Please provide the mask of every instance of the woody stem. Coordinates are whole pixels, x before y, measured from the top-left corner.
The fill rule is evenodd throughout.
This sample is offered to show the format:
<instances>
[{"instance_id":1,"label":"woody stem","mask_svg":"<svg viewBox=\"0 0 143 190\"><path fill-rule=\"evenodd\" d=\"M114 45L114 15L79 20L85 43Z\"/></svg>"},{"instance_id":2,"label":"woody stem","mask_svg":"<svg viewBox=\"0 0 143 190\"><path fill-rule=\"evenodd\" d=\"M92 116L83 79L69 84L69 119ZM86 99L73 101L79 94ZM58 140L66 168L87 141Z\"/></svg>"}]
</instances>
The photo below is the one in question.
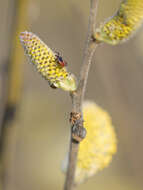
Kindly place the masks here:
<instances>
[{"instance_id":1,"label":"woody stem","mask_svg":"<svg viewBox=\"0 0 143 190\"><path fill-rule=\"evenodd\" d=\"M93 32L94 34L95 26L96 12L97 4L98 0L90 0L90 12L88 28L87 39L85 44L85 48L83 56L83 61L82 65L79 79L79 83L76 91L75 91L70 94L71 96L73 108L72 110L71 123L72 127L71 134L70 144L69 159L68 166L65 183L64 190L72 190L74 186L74 178L77 158L79 146L80 141L85 137L85 130L83 124L83 122L82 105L85 93L88 76L89 71L91 63L95 50L98 45L98 43L94 40L92 38Z\"/></svg>"}]
</instances>

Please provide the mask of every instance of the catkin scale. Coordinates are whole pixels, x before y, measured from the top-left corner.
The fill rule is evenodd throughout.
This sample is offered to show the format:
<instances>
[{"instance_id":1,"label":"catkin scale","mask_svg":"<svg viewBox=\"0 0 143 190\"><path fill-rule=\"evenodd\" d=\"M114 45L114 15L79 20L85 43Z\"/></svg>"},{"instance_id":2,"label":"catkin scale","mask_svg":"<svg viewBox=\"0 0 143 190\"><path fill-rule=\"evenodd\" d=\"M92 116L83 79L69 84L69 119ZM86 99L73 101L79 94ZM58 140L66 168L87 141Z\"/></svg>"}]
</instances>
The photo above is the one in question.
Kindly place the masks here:
<instances>
[{"instance_id":1,"label":"catkin scale","mask_svg":"<svg viewBox=\"0 0 143 190\"><path fill-rule=\"evenodd\" d=\"M104 42L110 44L115 45L119 43L121 43L127 40L131 37L133 36L133 35L141 25L143 21L143 0L125 0L121 2L119 9L115 15L107 20L106 22L100 25L100 26L96 31L94 35L95 39L98 41Z\"/></svg>"},{"instance_id":2,"label":"catkin scale","mask_svg":"<svg viewBox=\"0 0 143 190\"><path fill-rule=\"evenodd\" d=\"M20 34L20 40L22 45L23 45L25 52L25 53L29 60L29 62L35 65L36 69L49 83L51 87L56 88L61 88L68 91L72 91L76 89L76 85L74 76L72 74L68 73L66 67L63 67L60 65L55 52L50 49L39 37L34 34L30 32L25 31Z\"/></svg>"}]
</instances>

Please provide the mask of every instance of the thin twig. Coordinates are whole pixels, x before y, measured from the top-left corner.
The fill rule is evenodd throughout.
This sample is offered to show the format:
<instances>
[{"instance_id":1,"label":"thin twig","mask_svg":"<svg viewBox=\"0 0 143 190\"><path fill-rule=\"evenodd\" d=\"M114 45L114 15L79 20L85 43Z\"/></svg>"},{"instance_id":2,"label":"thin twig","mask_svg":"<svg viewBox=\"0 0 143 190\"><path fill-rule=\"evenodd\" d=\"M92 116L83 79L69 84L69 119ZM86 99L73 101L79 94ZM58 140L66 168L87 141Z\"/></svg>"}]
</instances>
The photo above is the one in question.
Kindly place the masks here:
<instances>
[{"instance_id":1,"label":"thin twig","mask_svg":"<svg viewBox=\"0 0 143 190\"><path fill-rule=\"evenodd\" d=\"M68 164L69 163L67 171L65 183L64 190L72 190L74 185L74 178L76 166L77 157L80 140L78 139L83 139L85 136L85 130L83 126L82 104L84 98L87 80L90 67L93 55L97 46L98 46L98 43L92 39L92 36L94 32L95 28L96 11L97 5L98 0L90 0L91 5L90 6L90 12L88 30L84 53L83 58L83 62L79 79L79 83L78 87L76 91L71 93L71 96L73 108L71 118L71 122L72 126L70 144L69 160ZM76 136L80 137L78 138L74 137ZM74 117L74 121L72 117Z\"/></svg>"}]
</instances>

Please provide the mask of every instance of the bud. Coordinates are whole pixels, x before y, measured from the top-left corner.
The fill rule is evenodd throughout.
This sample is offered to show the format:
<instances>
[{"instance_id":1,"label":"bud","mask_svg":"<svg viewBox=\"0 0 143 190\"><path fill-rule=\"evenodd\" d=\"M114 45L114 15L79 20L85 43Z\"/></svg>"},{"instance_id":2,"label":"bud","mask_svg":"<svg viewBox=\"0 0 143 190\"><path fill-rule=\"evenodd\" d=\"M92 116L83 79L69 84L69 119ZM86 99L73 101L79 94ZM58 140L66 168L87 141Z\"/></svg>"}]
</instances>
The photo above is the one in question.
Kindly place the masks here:
<instances>
[{"instance_id":1,"label":"bud","mask_svg":"<svg viewBox=\"0 0 143 190\"><path fill-rule=\"evenodd\" d=\"M52 88L60 88L66 91L72 91L76 90L76 81L74 75L67 72L66 65L66 63L59 54L59 53L53 51L38 37L34 34L30 32L25 31L20 34L20 40L24 48L26 56L27 56L31 64L35 65L35 66L38 72L47 80L48 80L49 84Z\"/></svg>"},{"instance_id":2,"label":"bud","mask_svg":"<svg viewBox=\"0 0 143 190\"><path fill-rule=\"evenodd\" d=\"M97 29L95 35L94 33L94 37L97 41L101 42L104 42L109 44L114 45L124 42L133 36L133 35L141 25L143 21L143 0L125 0L121 2L119 9L115 15L107 20L105 23L101 24L99 28Z\"/></svg>"},{"instance_id":3,"label":"bud","mask_svg":"<svg viewBox=\"0 0 143 190\"><path fill-rule=\"evenodd\" d=\"M75 183L77 184L81 183L85 180L94 175L100 170L108 166L112 159L113 154L115 154L116 150L116 143L117 145L116 135L109 114L93 102L85 102L83 106L84 126L86 128L87 132L86 138L82 141L81 141L78 154L77 160L77 164L75 176ZM64 159L63 166L63 170L66 171L68 162L68 156L65 161Z\"/></svg>"}]
</instances>

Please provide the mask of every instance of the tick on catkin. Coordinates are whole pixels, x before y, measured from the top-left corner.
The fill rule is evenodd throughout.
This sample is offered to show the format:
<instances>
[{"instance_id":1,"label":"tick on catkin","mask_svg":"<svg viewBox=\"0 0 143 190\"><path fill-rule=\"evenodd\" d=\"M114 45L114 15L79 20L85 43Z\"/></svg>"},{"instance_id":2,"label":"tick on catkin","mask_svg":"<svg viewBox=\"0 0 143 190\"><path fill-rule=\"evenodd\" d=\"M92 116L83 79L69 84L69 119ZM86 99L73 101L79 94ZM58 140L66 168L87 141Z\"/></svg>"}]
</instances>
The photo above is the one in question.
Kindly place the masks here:
<instances>
[{"instance_id":1,"label":"tick on catkin","mask_svg":"<svg viewBox=\"0 0 143 190\"><path fill-rule=\"evenodd\" d=\"M123 0L120 5L119 9L115 15L107 20L106 22L100 25L100 26L96 31L94 35L94 37L97 41L102 42L109 43L107 44L115 45L124 42L133 36L133 35L141 25L143 22L143 0Z\"/></svg>"},{"instance_id":2,"label":"tick on catkin","mask_svg":"<svg viewBox=\"0 0 143 190\"><path fill-rule=\"evenodd\" d=\"M96 104L94 102L88 101L83 104L83 109L84 127L86 128L87 134L85 139L80 143L77 161L75 176L75 183L77 184L81 183L86 180L90 177L94 175L100 170L108 166L112 159L113 154L115 154L117 147L117 141L116 136L112 122L110 117L109 114ZM63 163L63 168L62 166L63 171L66 171L68 162L66 157L66 159Z\"/></svg>"},{"instance_id":3,"label":"tick on catkin","mask_svg":"<svg viewBox=\"0 0 143 190\"><path fill-rule=\"evenodd\" d=\"M74 91L76 88L76 81L74 75L68 72L67 73L66 65L67 65L65 61L62 58L59 53L52 51L39 37L34 34L30 32L24 31L26 32L21 32L20 37L20 41L23 47L24 47L25 53L28 58L30 63L31 63L35 66L37 71L47 80L48 80L49 84L52 88L60 88L67 91Z\"/></svg>"}]
</instances>

